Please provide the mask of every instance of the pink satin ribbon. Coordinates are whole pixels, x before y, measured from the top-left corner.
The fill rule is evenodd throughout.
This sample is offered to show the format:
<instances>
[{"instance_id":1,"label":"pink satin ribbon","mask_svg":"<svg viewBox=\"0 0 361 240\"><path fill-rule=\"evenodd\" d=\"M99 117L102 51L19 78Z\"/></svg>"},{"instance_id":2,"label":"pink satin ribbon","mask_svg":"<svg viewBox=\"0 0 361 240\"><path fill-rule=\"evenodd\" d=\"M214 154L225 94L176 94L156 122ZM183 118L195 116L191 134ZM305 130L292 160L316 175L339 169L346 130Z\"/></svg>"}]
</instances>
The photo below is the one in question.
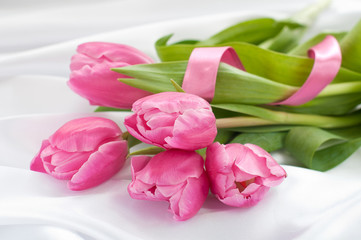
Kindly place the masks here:
<instances>
[{"instance_id":1,"label":"pink satin ribbon","mask_svg":"<svg viewBox=\"0 0 361 240\"><path fill-rule=\"evenodd\" d=\"M182 87L186 92L198 95L210 102L211 102L214 96L215 90L217 73L220 62L223 62L245 71L245 70L241 62L233 48L229 47L209 47L205 48L198 48L194 49L190 57L183 81ZM341 50L337 40L333 36L329 35L321 42L308 50L308 57L315 59L314 64L310 74L304 84L300 87L298 91L288 98L279 102L271 103L269 105L301 105L313 99L334 79L340 69L342 58Z\"/></svg>"},{"instance_id":2,"label":"pink satin ribbon","mask_svg":"<svg viewBox=\"0 0 361 240\"><path fill-rule=\"evenodd\" d=\"M211 102L214 96L218 69L220 62L223 62L243 70L245 70L238 56L233 48L229 47L208 47L204 48L196 48L193 50L189 59L187 67L183 81L182 87L185 92L194 94L199 96Z\"/></svg>"}]
</instances>

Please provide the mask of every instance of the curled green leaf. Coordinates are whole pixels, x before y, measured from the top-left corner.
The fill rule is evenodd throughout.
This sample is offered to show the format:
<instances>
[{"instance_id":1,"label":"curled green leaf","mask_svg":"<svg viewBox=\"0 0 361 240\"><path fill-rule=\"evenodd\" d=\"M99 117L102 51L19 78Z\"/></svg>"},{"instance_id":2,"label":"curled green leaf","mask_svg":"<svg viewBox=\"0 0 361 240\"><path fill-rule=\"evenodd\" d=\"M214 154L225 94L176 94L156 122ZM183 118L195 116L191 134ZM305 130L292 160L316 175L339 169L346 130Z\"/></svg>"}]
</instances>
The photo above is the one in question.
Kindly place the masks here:
<instances>
[{"instance_id":1,"label":"curled green leaf","mask_svg":"<svg viewBox=\"0 0 361 240\"><path fill-rule=\"evenodd\" d=\"M343 129L332 132L313 127L296 127L291 129L287 135L285 141L285 148L293 157L305 165L306 167L320 171L326 171L336 166L345 160L361 146L361 126Z\"/></svg>"}]
</instances>

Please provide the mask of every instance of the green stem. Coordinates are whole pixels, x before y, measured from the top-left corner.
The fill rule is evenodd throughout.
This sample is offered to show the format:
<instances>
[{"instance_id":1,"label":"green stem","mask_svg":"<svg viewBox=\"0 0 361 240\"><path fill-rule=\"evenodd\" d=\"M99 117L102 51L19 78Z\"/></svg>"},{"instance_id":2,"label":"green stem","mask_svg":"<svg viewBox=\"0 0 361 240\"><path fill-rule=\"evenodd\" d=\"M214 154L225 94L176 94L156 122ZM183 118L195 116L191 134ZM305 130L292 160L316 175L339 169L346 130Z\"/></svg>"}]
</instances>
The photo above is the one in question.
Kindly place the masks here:
<instances>
[{"instance_id":1,"label":"green stem","mask_svg":"<svg viewBox=\"0 0 361 240\"><path fill-rule=\"evenodd\" d=\"M142 143L142 142L134 137L128 132L124 132L122 135L122 138L128 142L128 147L129 149L134 146L139 144Z\"/></svg>"},{"instance_id":2,"label":"green stem","mask_svg":"<svg viewBox=\"0 0 361 240\"><path fill-rule=\"evenodd\" d=\"M227 128L240 127L257 126L268 125L272 125L279 124L276 122L267 120L255 117L232 117L228 118L224 118L216 119L216 124L217 128Z\"/></svg>"},{"instance_id":3,"label":"green stem","mask_svg":"<svg viewBox=\"0 0 361 240\"><path fill-rule=\"evenodd\" d=\"M302 125L319 127L324 128L339 128L353 126L361 124L361 111L350 115L333 117L331 116L327 116L304 114L300 114L284 112L274 112L274 120L268 120L260 118L254 117L237 117L225 118L217 119L216 124L218 128L225 128L244 127L251 126L274 125Z\"/></svg>"},{"instance_id":4,"label":"green stem","mask_svg":"<svg viewBox=\"0 0 361 240\"><path fill-rule=\"evenodd\" d=\"M143 149L138 150L128 154L128 158L129 156L140 155L154 155L159 153L165 151L165 149L159 147L153 146L152 147L148 147Z\"/></svg>"},{"instance_id":5,"label":"green stem","mask_svg":"<svg viewBox=\"0 0 361 240\"><path fill-rule=\"evenodd\" d=\"M170 79L171 82L173 86L177 92L183 92L184 93L185 92L179 84L172 79Z\"/></svg>"},{"instance_id":6,"label":"green stem","mask_svg":"<svg viewBox=\"0 0 361 240\"><path fill-rule=\"evenodd\" d=\"M333 84L328 85L318 96L322 97L329 96L340 95L344 94L357 93L361 92L361 81L356 81L352 82L349 82Z\"/></svg>"}]
</instances>

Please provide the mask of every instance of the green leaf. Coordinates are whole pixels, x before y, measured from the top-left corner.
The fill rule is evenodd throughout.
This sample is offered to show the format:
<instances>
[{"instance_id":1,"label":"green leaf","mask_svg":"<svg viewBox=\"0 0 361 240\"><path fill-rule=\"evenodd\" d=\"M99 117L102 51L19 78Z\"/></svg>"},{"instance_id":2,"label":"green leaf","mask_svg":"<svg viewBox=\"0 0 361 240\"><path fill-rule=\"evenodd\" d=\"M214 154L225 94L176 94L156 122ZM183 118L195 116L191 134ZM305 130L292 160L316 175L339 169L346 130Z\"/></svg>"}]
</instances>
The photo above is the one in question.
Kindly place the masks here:
<instances>
[{"instance_id":1,"label":"green leaf","mask_svg":"<svg viewBox=\"0 0 361 240\"><path fill-rule=\"evenodd\" d=\"M361 62L360 58L361 52L361 44L360 46L361 38L361 19L348 33L344 32L338 33L322 33L318 35L304 43L291 50L289 54L295 55L306 56L307 54L307 50L311 47L317 44L323 40L326 35L333 35L340 42L340 46L342 51L342 67L351 70L355 72L361 73ZM338 76L338 78L342 78L342 76Z\"/></svg>"},{"instance_id":2,"label":"green leaf","mask_svg":"<svg viewBox=\"0 0 361 240\"><path fill-rule=\"evenodd\" d=\"M230 46L234 48L242 62L247 72L277 82L293 86L301 86L308 76L313 65L313 59L303 57L291 56L264 49L247 43L239 42L230 42L225 44L209 45L197 45L197 47L208 47L212 46L216 47L221 46ZM167 41L171 36L169 35L157 41L156 47L158 54L162 61L168 62L171 61L177 61L188 60L189 57L192 51L195 47L194 45L166 45Z\"/></svg>"},{"instance_id":3,"label":"green leaf","mask_svg":"<svg viewBox=\"0 0 361 240\"><path fill-rule=\"evenodd\" d=\"M280 33L276 36L273 38L266 41L259 45L260 47L279 52L284 53L296 46L304 32L305 32L305 28L292 29L288 27L284 27Z\"/></svg>"},{"instance_id":4,"label":"green leaf","mask_svg":"<svg viewBox=\"0 0 361 240\"><path fill-rule=\"evenodd\" d=\"M244 42L256 44L263 42L265 40L274 36L282 29L282 25L275 20L271 18L260 18L244 21L225 29L218 33L212 36L206 40L198 42L198 45L211 45L224 43L229 42Z\"/></svg>"},{"instance_id":5,"label":"green leaf","mask_svg":"<svg viewBox=\"0 0 361 240\"><path fill-rule=\"evenodd\" d=\"M347 35L343 38L341 42L342 56L342 66L351 70L361 73L361 58L360 60L361 52L361 19Z\"/></svg>"},{"instance_id":6,"label":"green leaf","mask_svg":"<svg viewBox=\"0 0 361 240\"><path fill-rule=\"evenodd\" d=\"M199 42L199 40L184 40L180 41L173 44L195 44Z\"/></svg>"},{"instance_id":7,"label":"green leaf","mask_svg":"<svg viewBox=\"0 0 361 240\"><path fill-rule=\"evenodd\" d=\"M340 42L342 39L347 33L348 32L341 32L337 33L331 32L325 32L317 35L303 43L292 49L288 52L288 54L300 56L307 56L307 53L310 48L316 45L322 41L327 35L331 35L333 36Z\"/></svg>"},{"instance_id":8,"label":"green leaf","mask_svg":"<svg viewBox=\"0 0 361 240\"><path fill-rule=\"evenodd\" d=\"M290 112L299 113L305 113L323 115L343 115L348 113L354 110L361 102L361 92L357 92L359 93L354 93L339 95L332 96L318 97L302 105L296 106L286 106L282 105L278 106L267 106L267 108L273 110ZM352 90L349 91L352 92Z\"/></svg>"},{"instance_id":9,"label":"green leaf","mask_svg":"<svg viewBox=\"0 0 361 240\"><path fill-rule=\"evenodd\" d=\"M236 132L249 133L263 133L276 132L287 131L293 128L295 126L293 125L273 125L269 126L257 126L241 127L231 128L227 128L227 130Z\"/></svg>"},{"instance_id":10,"label":"green leaf","mask_svg":"<svg viewBox=\"0 0 361 240\"><path fill-rule=\"evenodd\" d=\"M317 16L330 4L331 0L322 0L324 1L319 1L313 4L298 12L289 18L279 23L287 23L278 34L278 35L262 43L260 46L274 51L282 52L286 52L295 47L310 25L314 23ZM291 25L293 24L297 24L297 27Z\"/></svg>"},{"instance_id":11,"label":"green leaf","mask_svg":"<svg viewBox=\"0 0 361 240\"><path fill-rule=\"evenodd\" d=\"M276 111L257 106L237 104L212 104L212 107L249 115L250 117L243 116L217 119L217 127L222 128L229 128L253 126L272 125L299 125L314 126L324 128L337 128L353 126L357 125L361 123L361 110L355 112L351 114L339 116L326 116L310 114L289 113L289 112Z\"/></svg>"},{"instance_id":12,"label":"green leaf","mask_svg":"<svg viewBox=\"0 0 361 240\"><path fill-rule=\"evenodd\" d=\"M98 107L93 111L95 112L99 112L114 111L130 112L132 110L128 109L121 109L108 107L100 106Z\"/></svg>"},{"instance_id":13,"label":"green leaf","mask_svg":"<svg viewBox=\"0 0 361 240\"><path fill-rule=\"evenodd\" d=\"M241 70L224 63L221 63L218 70L217 80L215 94L212 103L226 102L233 103L261 104L273 102L291 95L297 88L289 86L269 80ZM167 91L174 91L174 86L170 83L170 79L172 79L181 87L185 70L187 65L187 61L178 61L176 62L169 62L153 64L136 65L113 69L115 71L133 77L131 78L118 79L122 82L134 87L143 89L155 93Z\"/></svg>"},{"instance_id":14,"label":"green leaf","mask_svg":"<svg viewBox=\"0 0 361 240\"><path fill-rule=\"evenodd\" d=\"M165 151L165 149L158 147L154 146L150 146L152 147L148 147L143 149L138 150L128 154L128 156L143 155L154 155L159 153Z\"/></svg>"},{"instance_id":15,"label":"green leaf","mask_svg":"<svg viewBox=\"0 0 361 240\"><path fill-rule=\"evenodd\" d=\"M127 141L128 145L128 147L129 149L134 146L139 144L143 142L134 137L128 132L127 131L122 134L122 138Z\"/></svg>"},{"instance_id":16,"label":"green leaf","mask_svg":"<svg viewBox=\"0 0 361 240\"><path fill-rule=\"evenodd\" d=\"M298 12L292 16L288 19L287 19L282 22L288 22L290 25L285 25L278 35L273 38L264 42L259 46L266 48L270 50L281 52L287 52L291 49L296 46L306 31L308 27L314 23L317 16L330 4L331 0L325 0L323 1L319 1L313 4ZM296 23L300 26L296 27L292 27L291 23Z\"/></svg>"},{"instance_id":17,"label":"green leaf","mask_svg":"<svg viewBox=\"0 0 361 240\"><path fill-rule=\"evenodd\" d=\"M228 143L234 136L234 132L224 129L217 129L217 134L215 139L214 142L218 142L222 144Z\"/></svg>"},{"instance_id":18,"label":"green leaf","mask_svg":"<svg viewBox=\"0 0 361 240\"><path fill-rule=\"evenodd\" d=\"M305 165L306 167L320 171L326 171L338 165L346 159L361 146L361 126L343 129L332 132L312 127L297 127L290 130L285 139L285 148L290 152L293 157Z\"/></svg>"},{"instance_id":19,"label":"green leaf","mask_svg":"<svg viewBox=\"0 0 361 240\"><path fill-rule=\"evenodd\" d=\"M215 95L212 103L266 104L286 98L295 92L297 88L243 71L226 64L221 63L218 71ZM348 113L356 106L360 104L361 88L361 74L345 69L341 69L335 79L335 83L331 84L324 89L317 98L303 105L295 107L283 107L282 110L294 112L319 114L328 115L336 115ZM130 78L120 79L123 83L155 93L167 91L174 91L174 87L170 82L171 78L181 87L187 65L187 61L174 61L161 63L129 66L113 70L132 77ZM268 70L267 75L273 76L279 74L278 77L284 77L284 81L288 81L289 84L295 84L293 80L301 81L300 76L305 74L304 64L298 65L299 58L273 52L255 47L255 46L248 45L244 46L248 53L252 54L252 51L265 53L262 62L269 57L268 61L272 63L273 67L268 68L266 62L253 71L263 74L260 69ZM293 67L294 72L287 72L286 70L281 74L276 71L282 71L281 68L286 67L287 62L291 65L286 69L292 69L292 62L297 65ZM289 61L285 58L294 59ZM253 63L258 66L260 63ZM246 68L252 69L249 65ZM259 56L254 52L255 56Z\"/></svg>"},{"instance_id":20,"label":"green leaf","mask_svg":"<svg viewBox=\"0 0 361 240\"><path fill-rule=\"evenodd\" d=\"M259 146L268 152L271 152L283 148L283 144L285 137L288 134L285 132L270 132L266 133L242 133L236 136L231 142L232 143L240 143L242 144L251 143Z\"/></svg>"}]
</instances>

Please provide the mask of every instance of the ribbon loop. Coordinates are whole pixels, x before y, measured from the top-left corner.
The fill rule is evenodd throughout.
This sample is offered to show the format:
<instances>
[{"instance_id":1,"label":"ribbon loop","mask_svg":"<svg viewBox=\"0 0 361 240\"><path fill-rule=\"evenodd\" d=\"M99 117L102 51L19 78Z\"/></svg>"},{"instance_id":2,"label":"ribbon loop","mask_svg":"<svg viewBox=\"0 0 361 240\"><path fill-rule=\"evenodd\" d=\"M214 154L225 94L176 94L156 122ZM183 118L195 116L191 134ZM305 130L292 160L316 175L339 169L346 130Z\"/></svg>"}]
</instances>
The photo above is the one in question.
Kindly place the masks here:
<instances>
[{"instance_id":1,"label":"ribbon loop","mask_svg":"<svg viewBox=\"0 0 361 240\"><path fill-rule=\"evenodd\" d=\"M301 87L293 95L286 99L282 101L269 104L272 105L286 105L295 106L303 104L313 99L329 84L330 84L337 74L341 66L342 59L342 55L340 47L338 41L332 36L328 34L323 41L308 50L308 57L315 59L314 64L310 74L307 79Z\"/></svg>"},{"instance_id":2,"label":"ribbon loop","mask_svg":"<svg viewBox=\"0 0 361 240\"><path fill-rule=\"evenodd\" d=\"M235 51L232 47L207 47L203 48L195 48L191 53L183 81L182 87L185 91L199 96L211 102L214 96L218 69L220 62L223 62L245 71L244 67ZM308 50L308 57L315 59L314 64L310 74L302 86L292 95L288 98L279 102L271 103L269 105L289 105L294 106L303 104L313 99L335 78L341 66L342 59L342 55L338 40L329 34L323 41Z\"/></svg>"},{"instance_id":3,"label":"ribbon loop","mask_svg":"<svg viewBox=\"0 0 361 240\"><path fill-rule=\"evenodd\" d=\"M223 62L238 68L244 70L244 68L234 49L230 47L208 47L204 48L196 48L193 50L189 59L187 67L183 81L182 87L187 93L191 93L199 96L211 102L214 96L215 90L216 80L218 69L220 62Z\"/></svg>"}]
</instances>

